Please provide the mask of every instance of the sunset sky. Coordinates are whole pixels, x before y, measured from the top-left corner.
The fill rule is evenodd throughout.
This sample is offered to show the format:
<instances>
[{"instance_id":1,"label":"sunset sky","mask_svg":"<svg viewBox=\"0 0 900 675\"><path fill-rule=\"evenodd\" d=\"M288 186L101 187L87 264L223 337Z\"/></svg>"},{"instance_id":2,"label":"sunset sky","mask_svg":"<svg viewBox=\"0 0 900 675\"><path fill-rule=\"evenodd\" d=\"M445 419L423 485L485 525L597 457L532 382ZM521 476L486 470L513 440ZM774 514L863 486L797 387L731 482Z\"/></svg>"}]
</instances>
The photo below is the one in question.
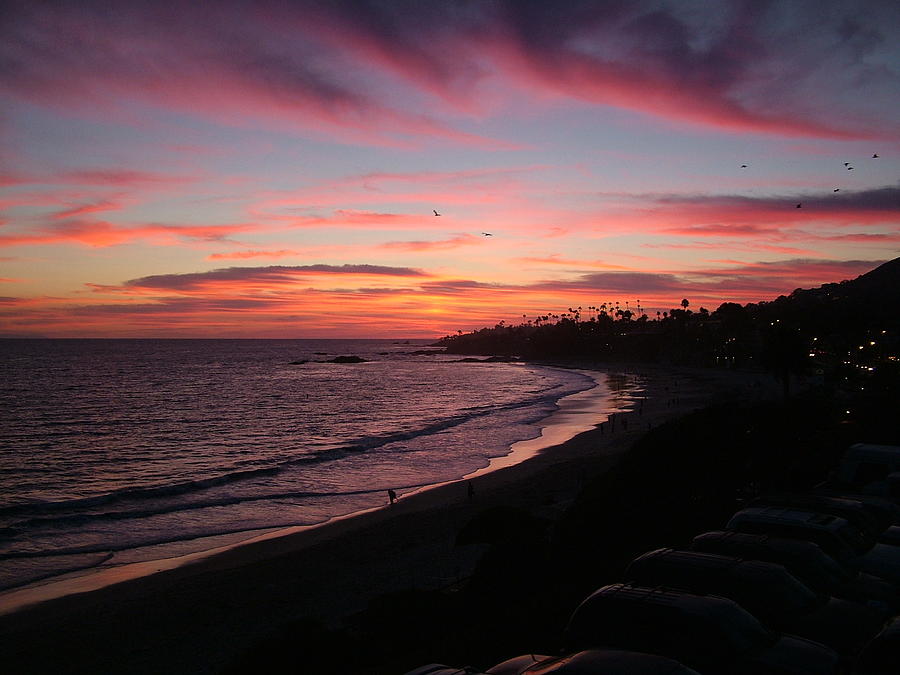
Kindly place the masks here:
<instances>
[{"instance_id":1,"label":"sunset sky","mask_svg":"<svg viewBox=\"0 0 900 675\"><path fill-rule=\"evenodd\" d=\"M279 1L191 2L6 2L0 23L0 336L103 337L431 337L601 302L640 303L652 316L689 298L692 308L771 299L800 287L853 278L900 254L900 4L895 1L568 1L424 2Z\"/></svg>"}]
</instances>

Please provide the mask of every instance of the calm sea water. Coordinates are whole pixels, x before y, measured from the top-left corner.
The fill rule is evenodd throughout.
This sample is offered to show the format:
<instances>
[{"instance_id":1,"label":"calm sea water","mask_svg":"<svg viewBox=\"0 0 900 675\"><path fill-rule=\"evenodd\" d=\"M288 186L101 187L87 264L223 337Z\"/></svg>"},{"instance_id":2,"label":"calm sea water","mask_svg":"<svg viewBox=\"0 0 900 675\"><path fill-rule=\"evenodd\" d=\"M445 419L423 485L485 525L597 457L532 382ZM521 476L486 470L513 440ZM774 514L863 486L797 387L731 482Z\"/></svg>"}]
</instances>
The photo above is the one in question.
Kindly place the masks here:
<instances>
[{"instance_id":1,"label":"calm sea water","mask_svg":"<svg viewBox=\"0 0 900 675\"><path fill-rule=\"evenodd\" d=\"M0 589L73 570L171 556L228 543L269 529L316 523L384 503L386 489L405 490L463 476L507 452L514 441L535 437L560 398L594 385L592 380L576 372L519 364L459 363L456 357L414 354L425 342L309 340L1 340L0 345L0 404L4 421L0 428ZM368 360L357 364L326 363L328 359L353 353Z\"/></svg>"}]
</instances>

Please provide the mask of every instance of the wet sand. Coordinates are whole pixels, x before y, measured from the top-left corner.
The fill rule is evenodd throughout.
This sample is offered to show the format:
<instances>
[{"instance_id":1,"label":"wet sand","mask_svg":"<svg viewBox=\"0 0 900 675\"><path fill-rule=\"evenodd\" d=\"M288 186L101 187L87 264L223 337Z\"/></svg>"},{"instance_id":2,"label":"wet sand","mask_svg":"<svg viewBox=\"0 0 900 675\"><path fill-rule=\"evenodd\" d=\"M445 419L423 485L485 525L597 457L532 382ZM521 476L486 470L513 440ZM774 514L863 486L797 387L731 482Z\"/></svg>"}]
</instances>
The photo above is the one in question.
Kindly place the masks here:
<instances>
[{"instance_id":1,"label":"wet sand","mask_svg":"<svg viewBox=\"0 0 900 675\"><path fill-rule=\"evenodd\" d=\"M747 397L754 379L716 371L671 370L645 367L609 374L612 387L629 387L639 382L643 399L628 413L619 413L615 432L604 418L604 429L590 429L559 445L553 445L553 433L571 433L565 407L556 421L548 424L545 438L518 449L529 457L513 465L471 476L474 496L468 497L466 479L401 497L396 504L294 533L237 546L155 574L151 566L112 586L44 601L0 617L0 640L8 666L19 672L66 672L193 673L216 672L280 625L308 616L336 626L345 617L364 608L371 598L402 588L441 588L468 576L483 550L478 546L454 546L456 534L475 513L494 505L522 507L537 515L555 516L569 504L585 481L608 469L646 429L729 393Z\"/></svg>"}]
</instances>

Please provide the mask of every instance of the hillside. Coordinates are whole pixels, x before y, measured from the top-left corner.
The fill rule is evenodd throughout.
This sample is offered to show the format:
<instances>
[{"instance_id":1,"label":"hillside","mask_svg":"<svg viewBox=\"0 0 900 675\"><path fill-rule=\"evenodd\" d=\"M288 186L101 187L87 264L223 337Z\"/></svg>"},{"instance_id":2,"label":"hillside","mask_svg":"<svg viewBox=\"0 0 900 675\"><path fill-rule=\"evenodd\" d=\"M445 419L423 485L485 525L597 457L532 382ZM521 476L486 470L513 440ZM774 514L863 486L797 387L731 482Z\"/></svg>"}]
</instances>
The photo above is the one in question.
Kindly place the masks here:
<instances>
[{"instance_id":1,"label":"hillside","mask_svg":"<svg viewBox=\"0 0 900 675\"><path fill-rule=\"evenodd\" d=\"M855 279L795 291L772 301L746 304L724 303L713 312L673 308L655 320L625 312L600 311L583 321L577 312L545 317L513 326L502 325L440 339L448 353L520 356L526 358L580 358L603 362L644 362L700 366L761 369L822 376L828 379L852 380L864 372L867 378L896 372L900 347L900 258L896 258Z\"/></svg>"}]
</instances>

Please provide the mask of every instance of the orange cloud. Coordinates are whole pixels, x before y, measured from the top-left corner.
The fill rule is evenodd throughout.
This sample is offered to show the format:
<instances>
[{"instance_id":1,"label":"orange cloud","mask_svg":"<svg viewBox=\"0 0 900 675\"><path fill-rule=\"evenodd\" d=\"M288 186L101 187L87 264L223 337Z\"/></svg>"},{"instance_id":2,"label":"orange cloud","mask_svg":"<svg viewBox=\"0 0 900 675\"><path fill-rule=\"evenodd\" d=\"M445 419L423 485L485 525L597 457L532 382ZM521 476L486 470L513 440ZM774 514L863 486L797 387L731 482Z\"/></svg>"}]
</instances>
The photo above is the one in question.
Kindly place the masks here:
<instances>
[{"instance_id":1,"label":"orange cloud","mask_svg":"<svg viewBox=\"0 0 900 675\"><path fill-rule=\"evenodd\" d=\"M0 235L0 247L6 247L26 245L42 245L62 243L75 243L95 247L106 247L138 240L151 240L157 243L177 243L183 241L222 241L232 234L253 229L252 225L227 225L205 226L150 224L123 226L104 221L71 219L40 228L34 233L8 234Z\"/></svg>"},{"instance_id":2,"label":"orange cloud","mask_svg":"<svg viewBox=\"0 0 900 675\"><path fill-rule=\"evenodd\" d=\"M102 335L267 336L271 337L322 336L432 336L493 324L502 319L517 323L522 317L563 311L571 306L621 302L635 307L638 299L647 312L675 307L686 296L693 306L717 307L723 301L747 302L858 275L876 267L880 261L850 260L797 259L737 264L726 260L717 266L670 272L604 271L517 285L456 278L438 278L420 270L363 265L232 268L190 274L148 276L111 287L94 286L96 300L73 301L65 298L0 298L0 313L7 334L45 333L70 336ZM340 287L312 286L315 280L338 279ZM371 286L371 281L384 279L386 286ZM348 285L358 278L364 285Z\"/></svg>"},{"instance_id":3,"label":"orange cloud","mask_svg":"<svg viewBox=\"0 0 900 675\"><path fill-rule=\"evenodd\" d=\"M73 218L99 212L114 210L120 210L125 205L120 201L102 200L97 202L75 206L60 211L53 214L53 218L58 219L66 219Z\"/></svg>"},{"instance_id":4,"label":"orange cloud","mask_svg":"<svg viewBox=\"0 0 900 675\"><path fill-rule=\"evenodd\" d=\"M481 243L482 238L469 234L461 234L449 239L432 241L399 241L389 242L379 245L379 248L393 250L416 252L438 250L452 250L465 246L469 246Z\"/></svg>"}]
</instances>

